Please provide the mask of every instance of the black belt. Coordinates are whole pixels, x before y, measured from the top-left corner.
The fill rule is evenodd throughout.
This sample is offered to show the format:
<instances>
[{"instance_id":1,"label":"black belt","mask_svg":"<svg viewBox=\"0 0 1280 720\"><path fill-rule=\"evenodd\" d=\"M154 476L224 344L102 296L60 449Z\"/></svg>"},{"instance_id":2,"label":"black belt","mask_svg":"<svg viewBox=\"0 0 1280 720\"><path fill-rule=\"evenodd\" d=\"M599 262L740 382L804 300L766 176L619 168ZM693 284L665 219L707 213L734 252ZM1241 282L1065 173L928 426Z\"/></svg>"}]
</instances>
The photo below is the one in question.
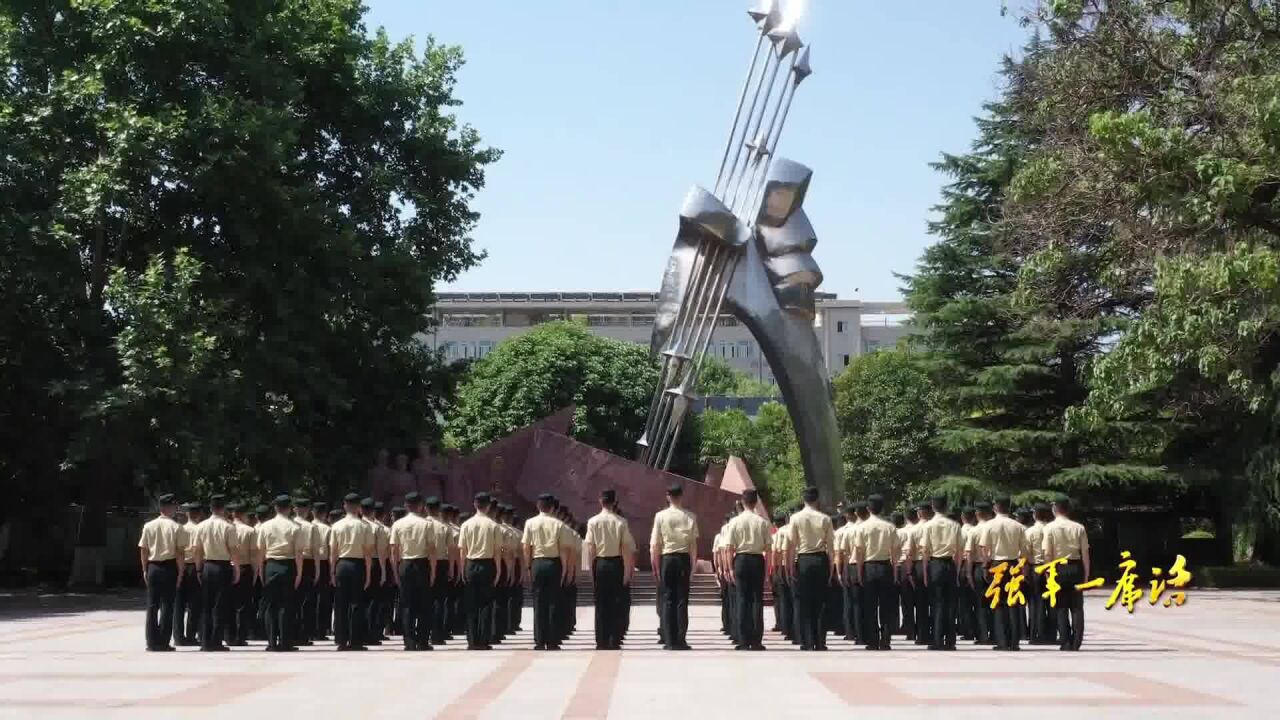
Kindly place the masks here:
<instances>
[{"instance_id":1,"label":"black belt","mask_svg":"<svg viewBox=\"0 0 1280 720\"><path fill-rule=\"evenodd\" d=\"M617 561L622 559L622 557L618 555L612 556L597 556L596 559L599 560L613 561Z\"/></svg>"},{"instance_id":2,"label":"black belt","mask_svg":"<svg viewBox=\"0 0 1280 720\"><path fill-rule=\"evenodd\" d=\"M207 560L203 561L207 564L209 563L222 564L230 565L230 560L205 559Z\"/></svg>"},{"instance_id":3,"label":"black belt","mask_svg":"<svg viewBox=\"0 0 1280 720\"><path fill-rule=\"evenodd\" d=\"M147 564L151 565L174 566L176 567L177 563L177 559L170 559L166 560L149 560Z\"/></svg>"},{"instance_id":4,"label":"black belt","mask_svg":"<svg viewBox=\"0 0 1280 720\"><path fill-rule=\"evenodd\" d=\"M929 558L930 561L937 562L941 562L954 563L954 559L951 557L944 557L940 558Z\"/></svg>"},{"instance_id":5,"label":"black belt","mask_svg":"<svg viewBox=\"0 0 1280 720\"><path fill-rule=\"evenodd\" d=\"M466 562L475 563L479 563L494 564L495 560L491 558L482 558L474 559L468 558Z\"/></svg>"},{"instance_id":6,"label":"black belt","mask_svg":"<svg viewBox=\"0 0 1280 720\"><path fill-rule=\"evenodd\" d=\"M735 552L735 555L742 556L758 556L763 557L763 552L740 552Z\"/></svg>"},{"instance_id":7,"label":"black belt","mask_svg":"<svg viewBox=\"0 0 1280 720\"><path fill-rule=\"evenodd\" d=\"M862 564L870 564L887 565L891 564L891 561L887 560L864 560Z\"/></svg>"},{"instance_id":8,"label":"black belt","mask_svg":"<svg viewBox=\"0 0 1280 720\"><path fill-rule=\"evenodd\" d=\"M401 562L405 562L412 563L419 562L424 563L428 561L428 558L401 558Z\"/></svg>"},{"instance_id":9,"label":"black belt","mask_svg":"<svg viewBox=\"0 0 1280 720\"><path fill-rule=\"evenodd\" d=\"M818 556L820 555L825 557L829 554L825 551L814 551L816 552L798 553L798 557L814 556Z\"/></svg>"},{"instance_id":10,"label":"black belt","mask_svg":"<svg viewBox=\"0 0 1280 720\"><path fill-rule=\"evenodd\" d=\"M343 557L339 558L339 562L358 562L363 563L365 558Z\"/></svg>"},{"instance_id":11,"label":"black belt","mask_svg":"<svg viewBox=\"0 0 1280 720\"><path fill-rule=\"evenodd\" d=\"M688 557L688 551L683 551L685 552L665 553L660 557Z\"/></svg>"},{"instance_id":12,"label":"black belt","mask_svg":"<svg viewBox=\"0 0 1280 720\"><path fill-rule=\"evenodd\" d=\"M265 558L266 562L285 563L295 564L295 558Z\"/></svg>"}]
</instances>

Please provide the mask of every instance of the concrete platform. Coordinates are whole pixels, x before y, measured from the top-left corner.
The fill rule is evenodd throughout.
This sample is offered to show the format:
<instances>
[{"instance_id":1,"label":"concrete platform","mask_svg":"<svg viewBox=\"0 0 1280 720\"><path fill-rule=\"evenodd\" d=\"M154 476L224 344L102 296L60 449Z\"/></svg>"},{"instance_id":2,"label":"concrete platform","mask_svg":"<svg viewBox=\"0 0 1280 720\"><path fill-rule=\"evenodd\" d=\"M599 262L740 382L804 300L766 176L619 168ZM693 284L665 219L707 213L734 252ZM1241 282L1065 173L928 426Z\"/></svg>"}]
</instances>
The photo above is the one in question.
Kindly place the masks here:
<instances>
[{"instance_id":1,"label":"concrete platform","mask_svg":"<svg viewBox=\"0 0 1280 720\"><path fill-rule=\"evenodd\" d=\"M722 718L852 717L856 713L873 713L876 718L991 718L996 711L1045 719L1091 717L1232 718L1274 717L1280 703L1280 592L1198 592L1179 608L1140 606L1135 614L1102 610L1104 596L1090 598L1086 643L1079 654L1028 646L1018 654L998 653L966 643L955 653L935 653L902 642L890 653L871 653L834 639L828 653L802 653L774 634L766 638L769 653L738 653L718 631L718 610L694 607L689 638L695 652L665 653L654 643L655 614L650 606L635 608L631 638L623 652L591 651L592 609L579 608L579 632L560 653L533 653L527 609L525 631L490 653L467 653L455 643L430 653L403 653L394 643L362 654L337 654L327 643L288 655L263 653L260 644L228 653L206 655L187 648L168 654L143 653L141 598L42 598L32 595L0 596L0 718L125 718L143 720L268 717L304 720L430 717L455 718Z\"/></svg>"}]
</instances>

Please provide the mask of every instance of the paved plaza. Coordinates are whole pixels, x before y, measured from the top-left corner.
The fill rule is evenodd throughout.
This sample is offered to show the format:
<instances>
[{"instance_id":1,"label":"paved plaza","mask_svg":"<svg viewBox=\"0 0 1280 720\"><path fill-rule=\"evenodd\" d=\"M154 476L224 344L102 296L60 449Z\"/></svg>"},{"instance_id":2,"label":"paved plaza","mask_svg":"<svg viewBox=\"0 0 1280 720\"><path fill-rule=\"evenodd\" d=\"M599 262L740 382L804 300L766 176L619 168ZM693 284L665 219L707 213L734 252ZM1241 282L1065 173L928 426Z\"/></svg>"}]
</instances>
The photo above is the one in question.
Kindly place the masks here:
<instances>
[{"instance_id":1,"label":"paved plaza","mask_svg":"<svg viewBox=\"0 0 1280 720\"><path fill-rule=\"evenodd\" d=\"M1019 653L997 653L964 642L956 653L934 653L900 641L891 653L870 653L838 639L827 653L801 653L773 633L766 637L769 653L736 653L718 632L718 608L694 607L689 636L694 652L663 653L654 642L655 615L651 607L636 607L627 648L615 653L590 651L591 608L579 608L579 632L559 654L531 651L528 609L523 632L489 653L464 652L456 643L429 653L403 653L395 643L360 654L337 654L328 643L287 655L263 653L260 644L214 655L184 648L174 654L143 653L141 597L40 598L25 594L0 596L0 718L128 718L132 720L255 717L361 720L416 717L469 718L711 718L852 717L855 712L873 712L876 719L929 717L984 718L1012 711L1021 717L1246 718L1274 717L1280 706L1280 592L1201 592L1179 608L1139 606L1135 615L1103 610L1104 595L1092 595L1085 648L1076 654L1029 646Z\"/></svg>"}]
</instances>

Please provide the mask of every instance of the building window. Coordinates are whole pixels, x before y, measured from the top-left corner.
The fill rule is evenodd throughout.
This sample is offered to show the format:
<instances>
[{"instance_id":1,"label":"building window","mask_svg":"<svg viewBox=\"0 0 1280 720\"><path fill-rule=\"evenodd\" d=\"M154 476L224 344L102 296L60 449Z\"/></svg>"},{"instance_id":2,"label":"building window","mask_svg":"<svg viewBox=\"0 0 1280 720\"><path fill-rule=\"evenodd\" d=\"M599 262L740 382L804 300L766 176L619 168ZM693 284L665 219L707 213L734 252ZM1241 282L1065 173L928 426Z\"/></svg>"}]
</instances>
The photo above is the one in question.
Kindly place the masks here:
<instances>
[{"instance_id":1,"label":"building window","mask_svg":"<svg viewBox=\"0 0 1280 720\"><path fill-rule=\"evenodd\" d=\"M631 316L631 323L633 327L647 327L652 326L655 322L655 316L650 314L635 314Z\"/></svg>"},{"instance_id":2,"label":"building window","mask_svg":"<svg viewBox=\"0 0 1280 720\"><path fill-rule=\"evenodd\" d=\"M479 341L477 345L477 357L482 358L486 356L494 349L494 341Z\"/></svg>"},{"instance_id":3,"label":"building window","mask_svg":"<svg viewBox=\"0 0 1280 720\"><path fill-rule=\"evenodd\" d=\"M733 327L739 324L737 319L733 316L721 315L716 322L719 327Z\"/></svg>"},{"instance_id":4,"label":"building window","mask_svg":"<svg viewBox=\"0 0 1280 720\"><path fill-rule=\"evenodd\" d=\"M866 352L870 353L875 352L880 349L881 345L880 341L874 340L866 340Z\"/></svg>"},{"instance_id":5,"label":"building window","mask_svg":"<svg viewBox=\"0 0 1280 720\"><path fill-rule=\"evenodd\" d=\"M836 326L836 333L845 333L846 329L847 322L842 320L843 321L837 321Z\"/></svg>"},{"instance_id":6,"label":"building window","mask_svg":"<svg viewBox=\"0 0 1280 720\"><path fill-rule=\"evenodd\" d=\"M441 325L448 327L499 327L503 325L501 313L443 313L441 317Z\"/></svg>"},{"instance_id":7,"label":"building window","mask_svg":"<svg viewBox=\"0 0 1280 720\"><path fill-rule=\"evenodd\" d=\"M842 357L843 366L847 367L850 363L850 354L843 354Z\"/></svg>"}]
</instances>

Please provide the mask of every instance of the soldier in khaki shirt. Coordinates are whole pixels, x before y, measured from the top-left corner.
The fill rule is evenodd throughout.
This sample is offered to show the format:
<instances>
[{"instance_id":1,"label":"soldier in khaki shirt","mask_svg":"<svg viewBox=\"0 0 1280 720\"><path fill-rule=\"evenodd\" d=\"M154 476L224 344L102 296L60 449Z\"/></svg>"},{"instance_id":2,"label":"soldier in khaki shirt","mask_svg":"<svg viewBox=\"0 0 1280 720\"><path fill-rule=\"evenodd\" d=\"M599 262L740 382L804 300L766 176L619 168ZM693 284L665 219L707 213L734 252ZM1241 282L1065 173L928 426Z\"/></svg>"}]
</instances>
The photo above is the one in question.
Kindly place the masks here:
<instances>
[{"instance_id":1,"label":"soldier in khaki shirt","mask_svg":"<svg viewBox=\"0 0 1280 720\"><path fill-rule=\"evenodd\" d=\"M349 493L343 498L345 516L330 526L330 557L334 564L333 580L334 588L334 639L338 651L353 651L364 650L366 636L364 595L372 580L372 555L375 545L370 526L361 519L360 495Z\"/></svg>"},{"instance_id":2,"label":"soldier in khaki shirt","mask_svg":"<svg viewBox=\"0 0 1280 720\"><path fill-rule=\"evenodd\" d=\"M928 646L930 650L954 650L956 646L956 629L955 622L958 570L964 553L961 526L946 515L948 507L947 498L939 496L932 500L933 517L921 526L919 533L922 554L927 564L923 574L926 591L930 599L932 628L933 633Z\"/></svg>"},{"instance_id":3,"label":"soldier in khaki shirt","mask_svg":"<svg viewBox=\"0 0 1280 720\"><path fill-rule=\"evenodd\" d=\"M506 609L506 628L508 635L521 631L521 617L524 598L524 577L523 554L521 545L522 529L518 527L514 507L509 504L504 506L502 518L502 526L507 535L506 554L509 566L508 578L509 584Z\"/></svg>"},{"instance_id":4,"label":"soldier in khaki shirt","mask_svg":"<svg viewBox=\"0 0 1280 720\"><path fill-rule=\"evenodd\" d=\"M802 651L822 650L826 648L824 621L826 596L835 574L835 567L830 557L834 549L834 526L829 516L817 509L819 494L817 488L809 487L802 494L806 506L791 517L797 560L797 600L799 625L797 633Z\"/></svg>"},{"instance_id":5,"label":"soldier in khaki shirt","mask_svg":"<svg viewBox=\"0 0 1280 720\"><path fill-rule=\"evenodd\" d=\"M779 512L774 514L773 523L774 529L771 537L769 563L769 573L772 585L774 604L775 625L773 629L787 639L792 639L792 620L794 613L792 591L789 574L789 551L788 534L784 531L788 518L784 513Z\"/></svg>"},{"instance_id":6,"label":"soldier in khaki shirt","mask_svg":"<svg viewBox=\"0 0 1280 720\"><path fill-rule=\"evenodd\" d=\"M856 543L854 539L857 528L867 514L866 503L862 501L852 501L844 509L845 523L835 531L834 541L835 551L833 560L841 590L842 617L846 640L858 642L862 635L860 610L861 590L856 570Z\"/></svg>"},{"instance_id":7,"label":"soldier in khaki shirt","mask_svg":"<svg viewBox=\"0 0 1280 720\"><path fill-rule=\"evenodd\" d=\"M247 509L241 501L228 504L227 508L233 519L233 528L238 548L237 559L239 572L237 580L230 589L231 609L226 636L226 643L230 646L246 646L253 626L255 611L252 601L256 547L256 537L254 528L247 523L248 515Z\"/></svg>"},{"instance_id":8,"label":"soldier in khaki shirt","mask_svg":"<svg viewBox=\"0 0 1280 720\"><path fill-rule=\"evenodd\" d=\"M299 530L298 540L302 553L302 563L299 569L298 588L295 601L298 611L295 617L296 624L292 635L297 645L308 646L313 644L311 637L316 626L317 604L316 584L318 575L317 560L319 553L320 533L311 518L311 502L309 498L294 498L293 519Z\"/></svg>"},{"instance_id":9,"label":"soldier in khaki shirt","mask_svg":"<svg viewBox=\"0 0 1280 720\"><path fill-rule=\"evenodd\" d=\"M697 560L698 523L695 515L682 507L683 486L674 482L667 490L668 507L655 515L650 540L650 554L653 571L661 587L661 630L664 650L691 650L686 641L688 622L688 604L691 574Z\"/></svg>"},{"instance_id":10,"label":"soldier in khaki shirt","mask_svg":"<svg viewBox=\"0 0 1280 720\"><path fill-rule=\"evenodd\" d=\"M430 650L430 592L436 560L440 555L434 523L425 517L421 495L415 491L411 491L403 497L408 513L391 526L389 541L401 595L402 637L405 651L419 651Z\"/></svg>"},{"instance_id":11,"label":"soldier in khaki shirt","mask_svg":"<svg viewBox=\"0 0 1280 720\"><path fill-rule=\"evenodd\" d=\"M909 537L908 560L913 587L915 626L915 645L926 645L931 641L933 630L932 618L928 592L925 586L925 575L928 567L923 554L922 534L924 525L935 516L930 502L919 502L917 506L917 523L913 526Z\"/></svg>"},{"instance_id":12,"label":"soldier in khaki shirt","mask_svg":"<svg viewBox=\"0 0 1280 720\"><path fill-rule=\"evenodd\" d=\"M308 638L314 641L327 641L330 632L333 612L332 579L333 564L330 558L331 532L328 503L321 501L316 501L311 504L313 526L315 530L316 548L315 554L316 572L315 586L316 602L315 623L308 628Z\"/></svg>"},{"instance_id":13,"label":"soldier in khaki shirt","mask_svg":"<svg viewBox=\"0 0 1280 720\"><path fill-rule=\"evenodd\" d=\"M177 564L187 542L185 529L173 518L177 508L174 495L166 493L158 496L159 516L144 524L138 544L140 561L147 598L145 626L146 650L158 652L175 650L167 643L173 629L173 611L178 584L182 581Z\"/></svg>"},{"instance_id":14,"label":"soldier in khaki shirt","mask_svg":"<svg viewBox=\"0 0 1280 720\"><path fill-rule=\"evenodd\" d=\"M737 649L754 650L764 650L763 639L763 591L767 565L765 556L771 540L770 522L757 512L759 498L756 489L747 489L742 494L743 511L733 519L728 528L724 544L730 563L736 595Z\"/></svg>"},{"instance_id":15,"label":"soldier in khaki shirt","mask_svg":"<svg viewBox=\"0 0 1280 720\"><path fill-rule=\"evenodd\" d=\"M475 515L461 525L459 539L460 552L466 560L465 586L468 650L483 650L492 649L494 588L500 569L502 541L500 525L488 516L493 502L489 493L476 493L474 501Z\"/></svg>"},{"instance_id":16,"label":"soldier in khaki shirt","mask_svg":"<svg viewBox=\"0 0 1280 720\"><path fill-rule=\"evenodd\" d=\"M972 534L977 522L974 507L966 506L961 509L961 534L962 550L960 564L958 568L957 615L957 626L960 640L974 640L977 626L976 609L976 595L974 591L972 574L969 563L969 550Z\"/></svg>"},{"instance_id":17,"label":"soldier in khaki shirt","mask_svg":"<svg viewBox=\"0 0 1280 720\"><path fill-rule=\"evenodd\" d=\"M437 557L430 594L431 600L431 629L430 644L441 645L447 643L448 627L447 621L449 602L452 590L451 580L455 573L456 547L452 530L442 516L442 503L438 497L430 496L425 501L425 510L436 536L436 546L440 554Z\"/></svg>"},{"instance_id":18,"label":"soldier in khaki shirt","mask_svg":"<svg viewBox=\"0 0 1280 720\"><path fill-rule=\"evenodd\" d=\"M902 621L900 627L906 641L914 641L916 635L915 612L915 588L911 574L911 561L910 554L911 536L918 521L918 517L915 508L907 508L905 512L895 514L895 524L900 551L896 561L895 573L897 578ZM902 516L900 521L896 516Z\"/></svg>"},{"instance_id":19,"label":"soldier in khaki shirt","mask_svg":"<svg viewBox=\"0 0 1280 720\"><path fill-rule=\"evenodd\" d=\"M994 516L990 502L980 501L975 504L975 514L977 522L970 531L965 550L965 562L975 598L975 611L974 644L983 645L991 645L994 613L984 596L988 583L985 560L978 542L983 528Z\"/></svg>"},{"instance_id":20,"label":"soldier in khaki shirt","mask_svg":"<svg viewBox=\"0 0 1280 720\"><path fill-rule=\"evenodd\" d=\"M901 552L898 539L898 528L881 517L885 504L884 496L873 494L868 499L865 508L867 515L857 527L852 539L854 545L858 579L861 590L861 631L864 648L868 650L889 650L897 615L894 573L894 564Z\"/></svg>"},{"instance_id":21,"label":"soldier in khaki shirt","mask_svg":"<svg viewBox=\"0 0 1280 720\"><path fill-rule=\"evenodd\" d=\"M234 527L226 514L226 500L223 494L212 495L210 502L212 516L197 526L193 560L201 580L202 600L201 651L225 651L230 650L223 643L231 607L230 588L232 583L239 581L238 540Z\"/></svg>"},{"instance_id":22,"label":"soldier in khaki shirt","mask_svg":"<svg viewBox=\"0 0 1280 720\"><path fill-rule=\"evenodd\" d=\"M291 497L281 494L274 499L275 517L256 526L256 536L258 541L257 572L263 583L264 609L268 651L286 652L296 650L292 635L295 625L296 608L294 594L300 581L298 570L302 563L302 552L298 527L289 516Z\"/></svg>"},{"instance_id":23,"label":"soldier in khaki shirt","mask_svg":"<svg viewBox=\"0 0 1280 720\"><path fill-rule=\"evenodd\" d=\"M571 549L567 542L563 523L552 515L556 501L551 494L540 494L536 504L539 514L525 521L521 542L525 569L533 596L533 630L535 650L557 650L564 634L559 626L561 615L560 603L564 601L563 585L565 577L565 568L570 562ZM596 580L598 594L600 581Z\"/></svg>"},{"instance_id":24,"label":"soldier in khaki shirt","mask_svg":"<svg viewBox=\"0 0 1280 720\"><path fill-rule=\"evenodd\" d=\"M199 502L189 502L182 506L188 520L183 524L185 542L179 562L181 577L176 594L173 625L173 642L175 646L195 646L199 644L200 628L203 615L202 591L195 562L195 557L198 525L204 520L204 508Z\"/></svg>"},{"instance_id":25,"label":"soldier in khaki shirt","mask_svg":"<svg viewBox=\"0 0 1280 720\"><path fill-rule=\"evenodd\" d=\"M993 578L992 569L1002 564L1007 564L1004 580L1008 579L1019 561L1027 556L1026 537L1024 527L1008 515L1011 505L1009 498L1004 497L994 500L993 505L996 516L979 528L977 541L989 573L988 577ZM996 650L1017 650L1019 646L1020 625L1019 608L1009 606L1004 601L1004 593L1000 592L1000 602L994 610L993 636ZM986 586L979 590L985 594Z\"/></svg>"},{"instance_id":26,"label":"soldier in khaki shirt","mask_svg":"<svg viewBox=\"0 0 1280 720\"><path fill-rule=\"evenodd\" d=\"M600 650L620 650L624 631L627 625L625 597L625 587L629 586L634 569L635 543L626 520L616 514L616 491L607 488L600 493L600 512L588 520L585 550L594 581L595 629L596 648Z\"/></svg>"},{"instance_id":27,"label":"soldier in khaki shirt","mask_svg":"<svg viewBox=\"0 0 1280 720\"><path fill-rule=\"evenodd\" d=\"M1080 523L1070 519L1071 506L1068 498L1060 497L1053 502L1054 520L1045 526L1041 550L1046 563L1065 557L1067 561L1058 568L1058 579L1061 589L1054 611L1056 617L1059 648L1065 651L1079 651L1085 631L1083 593L1075 587L1089 578L1091 573L1089 541L1085 527Z\"/></svg>"},{"instance_id":28,"label":"soldier in khaki shirt","mask_svg":"<svg viewBox=\"0 0 1280 720\"><path fill-rule=\"evenodd\" d=\"M1044 576L1035 572L1035 568L1043 564L1045 560L1043 545L1044 528L1053 518L1048 505L1044 503L1037 503L1032 507L1033 524L1026 528L1026 540L1028 549L1031 555L1025 573L1025 582L1028 588L1027 594L1028 638L1031 645L1046 645L1055 643L1056 632L1054 628L1056 619L1051 613L1047 602L1042 596L1044 589Z\"/></svg>"}]
</instances>

